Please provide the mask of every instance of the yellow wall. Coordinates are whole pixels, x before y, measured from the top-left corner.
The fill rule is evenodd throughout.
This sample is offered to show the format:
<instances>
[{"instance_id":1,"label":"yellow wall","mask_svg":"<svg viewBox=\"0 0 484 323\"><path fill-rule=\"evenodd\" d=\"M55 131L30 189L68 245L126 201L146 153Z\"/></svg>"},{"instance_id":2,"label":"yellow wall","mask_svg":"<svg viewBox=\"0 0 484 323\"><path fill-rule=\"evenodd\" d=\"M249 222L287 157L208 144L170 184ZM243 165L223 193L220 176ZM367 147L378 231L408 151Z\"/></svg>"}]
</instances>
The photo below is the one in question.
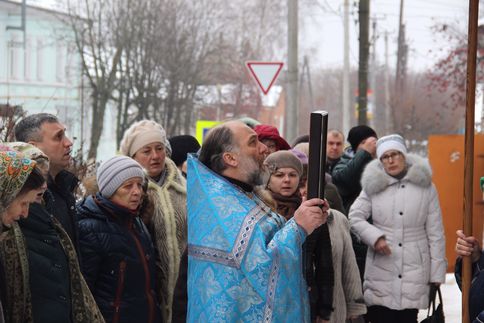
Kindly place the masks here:
<instances>
[{"instance_id":1,"label":"yellow wall","mask_svg":"<svg viewBox=\"0 0 484 323\"><path fill-rule=\"evenodd\" d=\"M438 191L440 203L442 210L445 230L446 242L446 252L449 263L448 272L453 271L456 257L454 250L456 238L455 231L463 227L464 187L464 135L438 135L429 137L429 143L428 147L430 163L433 171L433 179ZM482 242L483 222L483 215L484 207L483 196L479 186L480 177L484 176L484 135L475 135L474 161L474 165L473 226L473 234Z\"/></svg>"}]
</instances>

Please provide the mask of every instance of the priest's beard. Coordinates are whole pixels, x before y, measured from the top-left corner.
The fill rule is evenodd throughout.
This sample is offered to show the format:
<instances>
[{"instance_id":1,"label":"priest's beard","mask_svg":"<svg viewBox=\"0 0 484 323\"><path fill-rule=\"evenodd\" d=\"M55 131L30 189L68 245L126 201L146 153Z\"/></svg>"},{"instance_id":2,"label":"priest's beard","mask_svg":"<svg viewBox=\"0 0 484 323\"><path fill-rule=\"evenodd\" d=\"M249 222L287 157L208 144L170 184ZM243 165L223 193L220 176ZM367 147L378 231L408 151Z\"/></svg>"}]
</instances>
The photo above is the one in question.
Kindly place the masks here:
<instances>
[{"instance_id":1,"label":"priest's beard","mask_svg":"<svg viewBox=\"0 0 484 323\"><path fill-rule=\"evenodd\" d=\"M263 184L262 167L258 161L254 158L250 156L243 156L240 160L239 166L241 170L246 176L246 183L253 186L257 186Z\"/></svg>"}]
</instances>

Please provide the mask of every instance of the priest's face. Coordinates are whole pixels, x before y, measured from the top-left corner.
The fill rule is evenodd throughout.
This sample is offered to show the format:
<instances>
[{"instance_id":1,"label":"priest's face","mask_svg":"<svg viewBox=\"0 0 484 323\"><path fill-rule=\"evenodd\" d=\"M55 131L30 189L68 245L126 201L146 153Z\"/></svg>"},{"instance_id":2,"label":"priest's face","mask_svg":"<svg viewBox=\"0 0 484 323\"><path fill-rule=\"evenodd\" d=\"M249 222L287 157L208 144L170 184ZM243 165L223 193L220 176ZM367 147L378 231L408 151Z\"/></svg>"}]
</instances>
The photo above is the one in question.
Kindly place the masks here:
<instances>
[{"instance_id":1,"label":"priest's face","mask_svg":"<svg viewBox=\"0 0 484 323\"><path fill-rule=\"evenodd\" d=\"M259 141L257 135L254 130L242 123L241 123L232 128L232 130L234 135L236 147L235 152L236 157L238 160L238 165L237 169L241 173L241 177L244 178L246 183L252 185L258 185L262 184L262 175L264 168L263 163L268 153L268 149L263 143Z\"/></svg>"}]
</instances>

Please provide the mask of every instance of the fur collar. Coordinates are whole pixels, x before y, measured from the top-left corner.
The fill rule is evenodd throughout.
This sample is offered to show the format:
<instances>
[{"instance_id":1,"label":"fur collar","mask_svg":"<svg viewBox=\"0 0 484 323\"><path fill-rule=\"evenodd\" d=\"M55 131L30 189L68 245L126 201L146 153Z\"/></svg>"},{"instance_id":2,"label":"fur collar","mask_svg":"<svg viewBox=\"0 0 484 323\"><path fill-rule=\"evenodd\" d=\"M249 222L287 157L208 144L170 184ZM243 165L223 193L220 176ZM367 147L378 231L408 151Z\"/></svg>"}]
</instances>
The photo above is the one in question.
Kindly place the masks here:
<instances>
[{"instance_id":1,"label":"fur collar","mask_svg":"<svg viewBox=\"0 0 484 323\"><path fill-rule=\"evenodd\" d=\"M363 173L361 183L363 190L370 196L378 193L384 190L388 186L398 182L398 179L392 177L385 172L381 163L377 158L368 164ZM407 175L400 181L407 181L422 187L429 187L432 183L432 174L430 166L427 159L426 159L414 154L406 154L406 160L408 167Z\"/></svg>"},{"instance_id":2,"label":"fur collar","mask_svg":"<svg viewBox=\"0 0 484 323\"><path fill-rule=\"evenodd\" d=\"M161 188L165 190L172 188L179 192L179 193L186 194L186 181L184 177L183 177L173 161L167 157L165 160L165 164L166 174L165 180ZM150 186L158 186L157 184L150 180Z\"/></svg>"}]
</instances>

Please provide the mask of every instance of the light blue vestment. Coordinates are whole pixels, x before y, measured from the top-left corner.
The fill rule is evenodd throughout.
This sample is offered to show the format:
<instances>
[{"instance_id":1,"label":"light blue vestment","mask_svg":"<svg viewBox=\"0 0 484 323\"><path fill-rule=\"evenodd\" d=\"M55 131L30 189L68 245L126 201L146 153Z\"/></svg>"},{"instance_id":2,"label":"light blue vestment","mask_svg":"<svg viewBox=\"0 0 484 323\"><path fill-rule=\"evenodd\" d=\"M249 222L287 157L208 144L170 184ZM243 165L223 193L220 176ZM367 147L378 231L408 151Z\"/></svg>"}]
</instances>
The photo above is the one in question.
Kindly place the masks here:
<instances>
[{"instance_id":1,"label":"light blue vestment","mask_svg":"<svg viewBox=\"0 0 484 323\"><path fill-rule=\"evenodd\" d=\"M250 196L239 188L207 168L194 157L188 156L188 182L187 186L189 263L188 270L188 322L288 322L293 323L310 322L310 313L307 289L302 272L302 244L306 237L305 231L292 220L285 222L284 218L271 211L257 196Z\"/></svg>"}]
</instances>

